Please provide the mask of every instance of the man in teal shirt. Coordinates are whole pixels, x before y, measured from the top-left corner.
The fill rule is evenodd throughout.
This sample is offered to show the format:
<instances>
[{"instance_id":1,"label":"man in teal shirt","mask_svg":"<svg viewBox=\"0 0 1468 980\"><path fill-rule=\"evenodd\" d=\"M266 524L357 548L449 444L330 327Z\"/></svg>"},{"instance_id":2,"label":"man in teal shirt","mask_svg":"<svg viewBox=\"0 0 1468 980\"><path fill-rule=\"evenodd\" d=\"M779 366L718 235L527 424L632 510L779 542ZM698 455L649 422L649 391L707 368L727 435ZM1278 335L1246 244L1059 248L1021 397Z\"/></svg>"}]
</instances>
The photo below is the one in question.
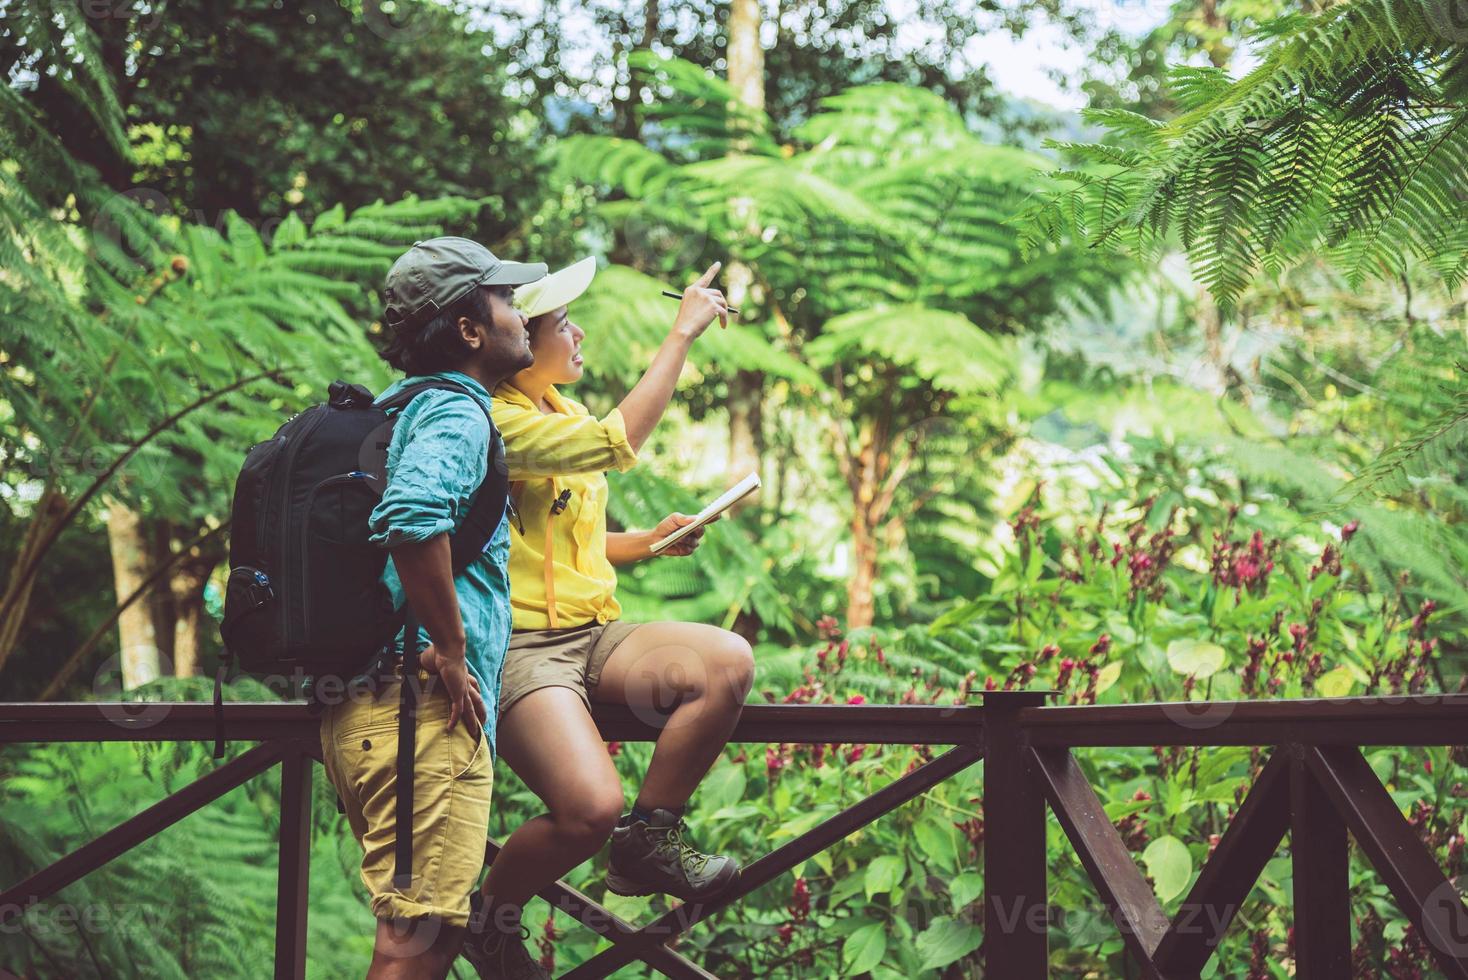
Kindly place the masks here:
<instances>
[{"instance_id":1,"label":"man in teal shirt","mask_svg":"<svg viewBox=\"0 0 1468 980\"><path fill-rule=\"evenodd\" d=\"M502 516L484 551L455 576L450 539L463 523L486 475L499 437L489 418L490 392L503 379L532 363L525 320L511 305L514 287L543 277L545 265L505 263L477 243L460 238L439 238L415 244L389 271L385 289L388 344L381 356L408 376L383 394L431 379L453 383L458 390L427 390L417 395L398 415L388 450L386 486L370 518L373 543L391 552L384 579L398 605L406 602L420 627L397 675L370 696L327 706L322 717L323 762L364 853L361 872L378 923L368 978L445 978L464 941L474 887L482 867L492 784L495 710L510 625L508 576L509 529ZM412 820L412 881L395 883L397 731L401 685L416 671L421 690L416 712Z\"/></svg>"},{"instance_id":2,"label":"man in teal shirt","mask_svg":"<svg viewBox=\"0 0 1468 980\"><path fill-rule=\"evenodd\" d=\"M398 568L399 549L405 545L418 545L457 530L487 472L491 440L501 439L486 423L485 411L457 392L437 389L420 393L400 412L386 458L389 478L384 494L371 516L372 543L393 550L394 560L387 564L383 577L397 607L406 599ZM507 569L510 540L508 520L502 519L479 560L472 562L454 582L465 638L465 665L478 684L474 713L483 721L493 761L500 676L511 628L509 584ZM473 399L488 408L491 395L478 380L460 370L405 377L385 390L377 401L385 401L406 386L442 379L469 389ZM420 625L416 650L430 647L431 635ZM396 643L402 649L402 633Z\"/></svg>"}]
</instances>

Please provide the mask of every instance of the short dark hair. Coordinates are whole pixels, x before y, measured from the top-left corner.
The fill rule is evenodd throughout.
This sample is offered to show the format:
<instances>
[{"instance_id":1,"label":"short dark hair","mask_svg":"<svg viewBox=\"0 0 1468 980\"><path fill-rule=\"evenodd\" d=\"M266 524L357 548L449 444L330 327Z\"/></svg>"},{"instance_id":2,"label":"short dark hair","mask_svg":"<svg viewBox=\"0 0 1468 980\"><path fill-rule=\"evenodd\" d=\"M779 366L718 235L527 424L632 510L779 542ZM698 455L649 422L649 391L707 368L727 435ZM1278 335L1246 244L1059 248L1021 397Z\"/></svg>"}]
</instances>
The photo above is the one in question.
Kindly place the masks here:
<instances>
[{"instance_id":1,"label":"short dark hair","mask_svg":"<svg viewBox=\"0 0 1468 980\"><path fill-rule=\"evenodd\" d=\"M528 319L526 330L529 335L531 343L535 341L541 328L555 310L551 310Z\"/></svg>"},{"instance_id":2,"label":"short dark hair","mask_svg":"<svg viewBox=\"0 0 1468 980\"><path fill-rule=\"evenodd\" d=\"M513 288L506 286L480 286L473 289L421 326L388 327L389 335L387 343L378 354L390 364L410 376L437 373L459 368L471 355L472 351L459 333L457 323L461 316L488 326L493 318L490 297L497 294L508 300L513 294Z\"/></svg>"}]
</instances>

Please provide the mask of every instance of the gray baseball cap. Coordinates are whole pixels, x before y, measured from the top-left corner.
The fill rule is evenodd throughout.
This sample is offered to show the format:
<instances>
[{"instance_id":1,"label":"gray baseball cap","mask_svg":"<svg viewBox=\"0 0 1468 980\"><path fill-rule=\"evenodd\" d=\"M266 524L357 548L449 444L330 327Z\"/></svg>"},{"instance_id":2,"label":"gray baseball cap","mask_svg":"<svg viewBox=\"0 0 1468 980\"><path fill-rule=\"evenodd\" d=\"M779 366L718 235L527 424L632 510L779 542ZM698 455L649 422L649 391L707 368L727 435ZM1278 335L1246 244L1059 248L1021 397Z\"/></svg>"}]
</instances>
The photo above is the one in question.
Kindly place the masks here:
<instances>
[{"instance_id":1,"label":"gray baseball cap","mask_svg":"<svg viewBox=\"0 0 1468 980\"><path fill-rule=\"evenodd\" d=\"M394 262L386 277L384 289L386 323L395 328L421 325L477 287L484 285L518 286L533 282L545 276L548 268L544 263L518 263L502 261L481 244L461 237L446 236L417 242Z\"/></svg>"}]
</instances>

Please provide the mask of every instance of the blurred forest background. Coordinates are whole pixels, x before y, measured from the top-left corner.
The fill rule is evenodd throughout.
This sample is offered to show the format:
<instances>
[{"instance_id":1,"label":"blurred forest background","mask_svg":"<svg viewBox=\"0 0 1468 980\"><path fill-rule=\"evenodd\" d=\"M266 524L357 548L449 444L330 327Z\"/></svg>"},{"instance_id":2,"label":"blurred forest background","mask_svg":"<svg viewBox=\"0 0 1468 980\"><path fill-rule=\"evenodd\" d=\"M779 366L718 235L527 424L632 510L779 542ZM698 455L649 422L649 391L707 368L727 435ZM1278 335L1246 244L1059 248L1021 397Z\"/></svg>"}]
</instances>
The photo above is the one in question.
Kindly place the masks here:
<instances>
[{"instance_id":1,"label":"blurred forest background","mask_svg":"<svg viewBox=\"0 0 1468 980\"><path fill-rule=\"evenodd\" d=\"M573 314L586 331L587 376L573 393L600 413L620 400L672 322L661 288L680 288L715 258L740 319L700 339L674 406L632 472L613 476L613 523L642 528L759 468L764 494L712 531L696 559L651 561L621 578L627 618L692 618L739 630L757 646L756 701L955 703L992 688L1055 688L1062 703L1404 694L1464 690L1468 397L1463 372L1468 223L1468 13L1458 0L739 0L446 3L405 0L0 0L0 649L0 700L206 699L215 666L230 491L244 452L342 376L379 389L392 379L374 352L382 275L401 249L432 234L467 234L508 258L562 264L593 253L602 271ZM783 877L691 934L680 948L719 976L975 977L984 821L977 766ZM272 952L278 782L265 776L64 891L0 937L0 966L30 977L256 977ZM0 748L0 878L12 883L212 766L207 746L116 743ZM689 817L700 843L751 858L929 757L926 747L732 745L700 790ZM1261 763L1256 751L1080 752L1081 762L1168 909L1183 896ZM372 943L354 843L318 773L310 929L311 976L360 976ZM1452 877L1466 871L1464 751L1376 750L1367 757ZM1053 975L1128 976L1120 937L1052 826ZM1290 862L1282 852L1251 896L1206 976L1291 977ZM1351 871L1357 976L1431 977L1429 951L1358 856ZM1059 109L997 87L974 43L1044 30L1087 55L1058 81L1086 110ZM596 937L537 904L527 916L546 962L564 970L597 950ZM502 765L491 832L501 836L538 807ZM605 894L599 857L570 880L631 920L665 905ZM92 930L57 926L57 902L109 912ZM609 745L632 786L649 747ZM271 697L247 677L229 686L234 700Z\"/></svg>"}]
</instances>

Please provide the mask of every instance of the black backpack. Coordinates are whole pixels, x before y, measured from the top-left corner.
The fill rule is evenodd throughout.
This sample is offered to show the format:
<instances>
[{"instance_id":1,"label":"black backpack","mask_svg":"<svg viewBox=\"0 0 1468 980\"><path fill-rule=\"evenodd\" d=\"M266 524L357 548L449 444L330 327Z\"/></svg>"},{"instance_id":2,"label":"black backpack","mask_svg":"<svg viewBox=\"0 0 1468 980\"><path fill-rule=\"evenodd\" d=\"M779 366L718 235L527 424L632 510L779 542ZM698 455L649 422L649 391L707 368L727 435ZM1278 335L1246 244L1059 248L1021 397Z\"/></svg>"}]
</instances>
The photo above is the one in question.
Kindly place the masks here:
<instances>
[{"instance_id":1,"label":"black backpack","mask_svg":"<svg viewBox=\"0 0 1468 980\"><path fill-rule=\"evenodd\" d=\"M323 678L339 679L341 690L387 658L397 660L394 638L401 627L410 643L418 627L407 605L398 610L381 578L389 553L369 541L368 520L386 484L386 455L398 411L427 389L457 390L484 406L467 388L451 381L436 379L410 385L378 406L368 388L339 381L330 385L329 400L289 419L272 438L250 449L237 480L232 509L230 559L221 631L225 652L215 683L216 760L223 755L222 683L231 661L246 672L288 682L290 691L307 694L313 714L324 707L315 695ZM486 408L490 431L490 466L463 523L450 540L455 577L480 555L500 523L510 494L502 441ZM413 683L404 682L399 724L398 875L405 876L411 863L411 792L416 694ZM404 670L405 681L416 680L416 671Z\"/></svg>"},{"instance_id":2,"label":"black backpack","mask_svg":"<svg viewBox=\"0 0 1468 980\"><path fill-rule=\"evenodd\" d=\"M424 390L445 389L470 394L467 388L449 381L435 380L411 385L378 407L367 388L338 381L330 386L330 400L293 416L272 438L250 449L237 481L232 511L230 566L221 631L227 654L249 673L301 680L326 676L349 678L360 672L380 648L391 640L404 622L381 580L388 552L369 542L368 519L385 485L386 450L395 424L387 410L403 408ZM453 569L456 575L481 553L502 518L508 494L508 476L491 419L493 463L464 523L452 540Z\"/></svg>"}]
</instances>

